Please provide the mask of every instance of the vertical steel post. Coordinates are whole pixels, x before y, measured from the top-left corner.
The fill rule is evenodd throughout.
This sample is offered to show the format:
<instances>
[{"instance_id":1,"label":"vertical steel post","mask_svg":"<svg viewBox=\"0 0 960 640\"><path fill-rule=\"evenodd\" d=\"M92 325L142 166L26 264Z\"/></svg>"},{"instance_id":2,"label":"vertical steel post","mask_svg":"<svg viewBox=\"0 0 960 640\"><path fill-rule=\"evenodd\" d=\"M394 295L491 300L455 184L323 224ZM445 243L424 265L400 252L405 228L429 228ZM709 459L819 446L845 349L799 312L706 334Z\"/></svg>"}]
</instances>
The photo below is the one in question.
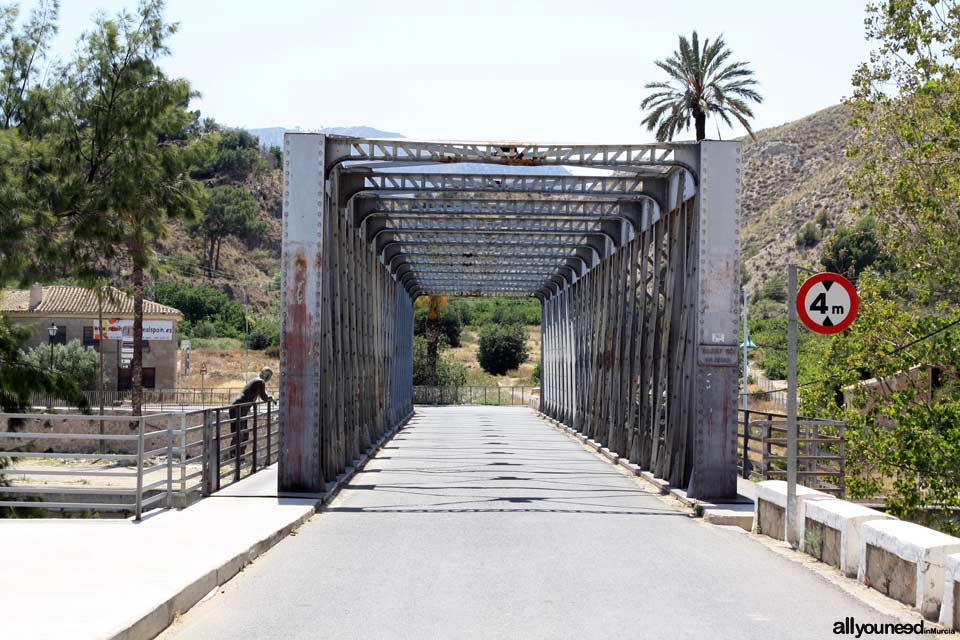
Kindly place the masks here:
<instances>
[{"instance_id":1,"label":"vertical steel post","mask_svg":"<svg viewBox=\"0 0 960 640\"><path fill-rule=\"evenodd\" d=\"M788 314L787 337L788 356L787 429L787 501L786 514L788 542L796 546L799 540L799 532L796 509L797 459L797 313L796 305L797 289L797 265L791 264L788 268L788 289L787 294Z\"/></svg>"},{"instance_id":2,"label":"vertical steel post","mask_svg":"<svg viewBox=\"0 0 960 640\"><path fill-rule=\"evenodd\" d=\"M319 492L324 489L321 449L321 371L323 360L321 321L325 259L323 252L324 240L328 232L325 215L330 205L325 169L326 137L318 134L286 134L284 143L283 241L281 297L282 319L281 337L279 490Z\"/></svg>"},{"instance_id":3,"label":"vertical steel post","mask_svg":"<svg viewBox=\"0 0 960 640\"><path fill-rule=\"evenodd\" d=\"M693 411L688 419L690 475L687 495L700 499L735 498L737 489L736 448L737 423L738 357L737 341L739 312L739 222L741 166L740 143L733 141L702 141L694 149L677 151L677 158L695 167L699 173L692 231L695 253L691 303L695 305L693 376ZM677 200L685 200L689 184L676 185ZM688 180L686 174L675 174L681 179ZM680 207L683 202L670 203Z\"/></svg>"}]
</instances>

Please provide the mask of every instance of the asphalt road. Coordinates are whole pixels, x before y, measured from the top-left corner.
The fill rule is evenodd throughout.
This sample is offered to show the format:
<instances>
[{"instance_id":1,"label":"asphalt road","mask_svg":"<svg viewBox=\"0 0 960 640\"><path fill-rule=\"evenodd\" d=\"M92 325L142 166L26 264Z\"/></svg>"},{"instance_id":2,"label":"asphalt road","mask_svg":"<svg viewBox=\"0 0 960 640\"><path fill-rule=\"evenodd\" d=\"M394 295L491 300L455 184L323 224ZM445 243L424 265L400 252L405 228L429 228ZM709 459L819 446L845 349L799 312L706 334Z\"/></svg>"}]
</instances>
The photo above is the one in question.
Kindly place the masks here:
<instances>
[{"instance_id":1,"label":"asphalt road","mask_svg":"<svg viewBox=\"0 0 960 640\"><path fill-rule=\"evenodd\" d=\"M466 638L735 638L739 640L785 638L831 638L834 622L853 615L859 623L892 621L815 573L770 551L743 533L702 523L649 491L641 481L628 477L523 408L450 407L418 409L418 414L327 509L253 563L212 598L194 608L161 637L165 639Z\"/></svg>"}]
</instances>

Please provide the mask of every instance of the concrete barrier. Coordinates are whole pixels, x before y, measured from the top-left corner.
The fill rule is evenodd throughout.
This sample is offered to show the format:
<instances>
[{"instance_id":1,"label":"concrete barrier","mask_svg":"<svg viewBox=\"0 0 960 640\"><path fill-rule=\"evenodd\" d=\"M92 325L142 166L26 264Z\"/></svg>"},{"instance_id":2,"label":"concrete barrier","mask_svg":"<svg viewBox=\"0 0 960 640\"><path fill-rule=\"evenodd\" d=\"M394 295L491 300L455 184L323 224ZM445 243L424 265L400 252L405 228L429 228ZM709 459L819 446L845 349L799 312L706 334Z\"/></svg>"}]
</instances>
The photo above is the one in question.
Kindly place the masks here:
<instances>
[{"instance_id":1,"label":"concrete barrier","mask_svg":"<svg viewBox=\"0 0 960 640\"><path fill-rule=\"evenodd\" d=\"M943 598L947 555L960 552L960 539L912 523L895 520L875 520L861 524L861 544L858 580L888 596L913 607L929 620L938 621Z\"/></svg>"},{"instance_id":2,"label":"concrete barrier","mask_svg":"<svg viewBox=\"0 0 960 640\"><path fill-rule=\"evenodd\" d=\"M769 480L758 483L755 501L754 530L764 535L780 540L787 540L786 526L787 486L786 481L778 480ZM812 489L797 485L797 519L801 517L803 502L810 500L837 500L834 496Z\"/></svg>"},{"instance_id":3,"label":"concrete barrier","mask_svg":"<svg viewBox=\"0 0 960 640\"><path fill-rule=\"evenodd\" d=\"M894 519L893 516L853 503L842 500L806 500L800 503L800 514L799 522L801 530L799 545L800 550L812 555L821 561L836 567L848 577L856 578L860 564L861 546L861 526L868 521Z\"/></svg>"},{"instance_id":4,"label":"concrete barrier","mask_svg":"<svg viewBox=\"0 0 960 640\"><path fill-rule=\"evenodd\" d=\"M949 629L960 629L960 592L960 553L946 556L945 578L943 596L939 620L940 624Z\"/></svg>"}]
</instances>

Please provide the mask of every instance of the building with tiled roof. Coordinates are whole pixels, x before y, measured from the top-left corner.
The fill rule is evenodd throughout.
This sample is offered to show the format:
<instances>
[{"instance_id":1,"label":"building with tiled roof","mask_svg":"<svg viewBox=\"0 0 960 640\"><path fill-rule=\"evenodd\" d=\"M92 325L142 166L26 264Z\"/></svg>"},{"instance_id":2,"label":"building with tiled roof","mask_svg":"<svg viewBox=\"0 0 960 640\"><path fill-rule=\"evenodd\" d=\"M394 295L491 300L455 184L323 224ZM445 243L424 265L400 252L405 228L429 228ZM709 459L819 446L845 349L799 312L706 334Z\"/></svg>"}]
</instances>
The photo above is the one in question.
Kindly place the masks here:
<instances>
[{"instance_id":1,"label":"building with tiled roof","mask_svg":"<svg viewBox=\"0 0 960 640\"><path fill-rule=\"evenodd\" d=\"M103 288L102 310L95 290L65 285L43 286L35 284L28 290L0 290L0 313L13 323L30 327L31 334L24 347L29 349L44 343L64 344L72 340L79 340L86 346L103 351L105 381L108 389L124 390L130 388L132 347L133 296L113 287ZM143 300L144 334L143 369L144 387L171 388L176 386L178 355L177 323L184 318L179 310L153 301ZM99 321L101 313L104 321L101 328Z\"/></svg>"}]
</instances>

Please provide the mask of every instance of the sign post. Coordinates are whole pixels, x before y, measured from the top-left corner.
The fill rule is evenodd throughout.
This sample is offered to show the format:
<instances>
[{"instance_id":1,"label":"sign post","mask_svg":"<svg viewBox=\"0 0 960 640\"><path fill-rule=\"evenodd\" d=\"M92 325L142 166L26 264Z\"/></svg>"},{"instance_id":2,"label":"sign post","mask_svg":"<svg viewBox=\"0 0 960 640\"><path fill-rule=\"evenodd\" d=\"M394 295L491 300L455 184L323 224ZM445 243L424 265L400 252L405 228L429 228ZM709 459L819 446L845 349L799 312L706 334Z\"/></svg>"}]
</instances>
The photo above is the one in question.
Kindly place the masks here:
<instances>
[{"instance_id":1,"label":"sign post","mask_svg":"<svg viewBox=\"0 0 960 640\"><path fill-rule=\"evenodd\" d=\"M201 406L205 407L204 398L204 379L207 372L207 366L205 362L203 362L200 367L201 385Z\"/></svg>"},{"instance_id":2,"label":"sign post","mask_svg":"<svg viewBox=\"0 0 960 640\"><path fill-rule=\"evenodd\" d=\"M838 274L829 272L817 273L806 280L797 290L797 265L791 264L788 268L788 313L787 336L788 347L787 426L787 539L794 546L799 542L799 526L796 508L796 488L798 468L797 389L797 318L810 330L825 335L832 335L847 329L855 320L859 307L859 297L853 284L846 278Z\"/></svg>"}]
</instances>

